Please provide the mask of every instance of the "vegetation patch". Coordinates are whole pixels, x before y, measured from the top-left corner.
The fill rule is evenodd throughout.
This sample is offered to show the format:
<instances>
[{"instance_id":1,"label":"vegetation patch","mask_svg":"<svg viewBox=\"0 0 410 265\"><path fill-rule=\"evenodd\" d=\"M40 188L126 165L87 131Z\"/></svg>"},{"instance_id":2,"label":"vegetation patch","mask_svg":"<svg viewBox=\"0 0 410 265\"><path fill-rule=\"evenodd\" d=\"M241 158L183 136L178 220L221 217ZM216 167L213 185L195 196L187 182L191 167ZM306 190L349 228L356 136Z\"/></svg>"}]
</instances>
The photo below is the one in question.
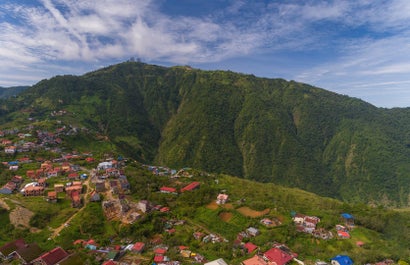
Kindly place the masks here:
<instances>
[{"instance_id":1,"label":"vegetation patch","mask_svg":"<svg viewBox=\"0 0 410 265\"><path fill-rule=\"evenodd\" d=\"M257 211L250 208L246 206L245 206L237 209L238 212L245 216L254 218L263 216L269 213L270 211L270 209L266 209L262 211Z\"/></svg>"},{"instance_id":2,"label":"vegetation patch","mask_svg":"<svg viewBox=\"0 0 410 265\"><path fill-rule=\"evenodd\" d=\"M220 217L222 221L227 222L229 222L230 221L232 217L232 213L230 212L223 212L219 214L219 218Z\"/></svg>"}]
</instances>

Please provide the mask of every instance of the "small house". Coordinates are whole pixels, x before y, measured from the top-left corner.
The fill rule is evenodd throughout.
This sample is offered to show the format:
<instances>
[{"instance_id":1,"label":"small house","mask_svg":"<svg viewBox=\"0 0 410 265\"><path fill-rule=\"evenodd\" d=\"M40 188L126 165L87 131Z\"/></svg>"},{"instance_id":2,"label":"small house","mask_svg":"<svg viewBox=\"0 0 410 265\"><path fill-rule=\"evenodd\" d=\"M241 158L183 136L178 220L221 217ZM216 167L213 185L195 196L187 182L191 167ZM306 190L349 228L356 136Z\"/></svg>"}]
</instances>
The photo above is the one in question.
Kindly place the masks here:
<instances>
[{"instance_id":1,"label":"small house","mask_svg":"<svg viewBox=\"0 0 410 265\"><path fill-rule=\"evenodd\" d=\"M199 188L201 183L199 182L193 182L189 184L181 189L181 192L190 191L194 190Z\"/></svg>"},{"instance_id":2,"label":"small house","mask_svg":"<svg viewBox=\"0 0 410 265\"><path fill-rule=\"evenodd\" d=\"M152 205L149 201L145 200L142 200L138 202L137 207L140 210L145 213L148 212L150 212L152 209Z\"/></svg>"},{"instance_id":3,"label":"small house","mask_svg":"<svg viewBox=\"0 0 410 265\"><path fill-rule=\"evenodd\" d=\"M246 233L251 236L256 236L260 234L258 233L260 233L258 229L253 227L250 227L246 229Z\"/></svg>"},{"instance_id":4,"label":"small house","mask_svg":"<svg viewBox=\"0 0 410 265\"><path fill-rule=\"evenodd\" d=\"M80 192L76 191L73 191L70 196L71 197L71 201L72 207L76 208L81 207L81 199Z\"/></svg>"},{"instance_id":5,"label":"small house","mask_svg":"<svg viewBox=\"0 0 410 265\"><path fill-rule=\"evenodd\" d=\"M8 260L12 258L14 254L14 251L25 246L26 244L24 240L25 239L18 239L11 242L9 242L1 246L0 247L0 258L6 260Z\"/></svg>"},{"instance_id":6,"label":"small house","mask_svg":"<svg viewBox=\"0 0 410 265\"><path fill-rule=\"evenodd\" d=\"M353 265L353 262L349 256L343 255L338 255L331 259L331 264L334 265Z\"/></svg>"},{"instance_id":7,"label":"small house","mask_svg":"<svg viewBox=\"0 0 410 265\"><path fill-rule=\"evenodd\" d=\"M60 247L56 247L50 251L45 253L34 260L34 264L40 264L55 265L69 256L69 255L65 250Z\"/></svg>"},{"instance_id":8,"label":"small house","mask_svg":"<svg viewBox=\"0 0 410 265\"><path fill-rule=\"evenodd\" d=\"M54 189L57 193L62 192L64 192L64 184L54 184Z\"/></svg>"},{"instance_id":9,"label":"small house","mask_svg":"<svg viewBox=\"0 0 410 265\"><path fill-rule=\"evenodd\" d=\"M7 154L15 154L17 149L16 146L7 146L6 148L5 146L4 152Z\"/></svg>"},{"instance_id":10,"label":"small house","mask_svg":"<svg viewBox=\"0 0 410 265\"><path fill-rule=\"evenodd\" d=\"M90 197L90 202L98 202L102 199L101 198L99 194L99 193L94 190L94 191L91 192Z\"/></svg>"},{"instance_id":11,"label":"small house","mask_svg":"<svg viewBox=\"0 0 410 265\"><path fill-rule=\"evenodd\" d=\"M136 253L142 253L145 247L145 244L142 242L137 242L132 246L131 251L132 251Z\"/></svg>"},{"instance_id":12,"label":"small house","mask_svg":"<svg viewBox=\"0 0 410 265\"><path fill-rule=\"evenodd\" d=\"M47 201L52 203L56 203L57 201L57 192L55 191L49 191L47 194Z\"/></svg>"},{"instance_id":13,"label":"small house","mask_svg":"<svg viewBox=\"0 0 410 265\"><path fill-rule=\"evenodd\" d=\"M219 258L219 259L205 263L204 265L229 265L221 258Z\"/></svg>"},{"instance_id":14,"label":"small house","mask_svg":"<svg viewBox=\"0 0 410 265\"><path fill-rule=\"evenodd\" d=\"M175 188L163 186L163 187L160 188L160 192L163 193L177 193L177 190Z\"/></svg>"}]
</instances>

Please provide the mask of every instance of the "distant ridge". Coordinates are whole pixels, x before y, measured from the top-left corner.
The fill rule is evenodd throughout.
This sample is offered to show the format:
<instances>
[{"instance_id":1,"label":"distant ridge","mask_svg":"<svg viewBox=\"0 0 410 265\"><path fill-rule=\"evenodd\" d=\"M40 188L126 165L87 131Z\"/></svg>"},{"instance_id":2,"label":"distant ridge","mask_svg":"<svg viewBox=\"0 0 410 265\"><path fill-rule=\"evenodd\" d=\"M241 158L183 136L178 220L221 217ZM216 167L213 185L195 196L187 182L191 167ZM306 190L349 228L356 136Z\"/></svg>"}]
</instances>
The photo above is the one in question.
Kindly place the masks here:
<instances>
[{"instance_id":1,"label":"distant ridge","mask_svg":"<svg viewBox=\"0 0 410 265\"><path fill-rule=\"evenodd\" d=\"M30 87L28 86L14 86L12 87L0 87L0 98L7 98L18 95L20 93Z\"/></svg>"}]
</instances>

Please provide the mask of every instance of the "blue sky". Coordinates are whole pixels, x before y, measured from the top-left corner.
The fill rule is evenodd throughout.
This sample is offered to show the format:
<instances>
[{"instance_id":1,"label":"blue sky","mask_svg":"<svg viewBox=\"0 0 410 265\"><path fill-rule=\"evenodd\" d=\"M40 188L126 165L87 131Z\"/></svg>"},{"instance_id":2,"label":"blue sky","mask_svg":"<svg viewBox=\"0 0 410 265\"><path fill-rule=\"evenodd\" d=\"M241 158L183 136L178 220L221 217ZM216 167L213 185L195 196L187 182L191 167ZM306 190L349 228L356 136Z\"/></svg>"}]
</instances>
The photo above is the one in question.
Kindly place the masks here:
<instances>
[{"instance_id":1,"label":"blue sky","mask_svg":"<svg viewBox=\"0 0 410 265\"><path fill-rule=\"evenodd\" d=\"M300 81L342 94L362 99L378 107L410 107L410 1L406 0L341 0L337 1L301 0L276 1L258 0L79 0L1 0L0 7L0 86L31 85L45 78L63 74L80 74L135 57L145 62L167 66L188 64L196 68L228 70L265 77Z\"/></svg>"}]
</instances>

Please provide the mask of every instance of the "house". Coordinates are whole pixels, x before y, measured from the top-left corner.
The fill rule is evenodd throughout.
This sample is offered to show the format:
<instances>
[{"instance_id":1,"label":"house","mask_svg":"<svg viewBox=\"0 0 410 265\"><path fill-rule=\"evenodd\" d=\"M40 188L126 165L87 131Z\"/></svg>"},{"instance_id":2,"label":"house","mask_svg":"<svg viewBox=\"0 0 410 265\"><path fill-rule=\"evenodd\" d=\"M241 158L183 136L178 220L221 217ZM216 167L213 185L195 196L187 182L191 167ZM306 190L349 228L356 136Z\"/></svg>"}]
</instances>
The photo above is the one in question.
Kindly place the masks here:
<instances>
[{"instance_id":1,"label":"house","mask_svg":"<svg viewBox=\"0 0 410 265\"><path fill-rule=\"evenodd\" d=\"M40 248L36 243L29 243L31 244L26 244L22 247L18 248L15 252L15 258L19 260L20 262L20 264L32 264L33 261L40 256L43 251Z\"/></svg>"},{"instance_id":2,"label":"house","mask_svg":"<svg viewBox=\"0 0 410 265\"><path fill-rule=\"evenodd\" d=\"M149 201L145 200L142 200L138 202L137 207L140 210L145 213L151 211L152 207L152 205Z\"/></svg>"},{"instance_id":3,"label":"house","mask_svg":"<svg viewBox=\"0 0 410 265\"><path fill-rule=\"evenodd\" d=\"M59 172L58 170L54 169L47 171L46 175L47 175L48 178L55 177L57 177Z\"/></svg>"},{"instance_id":4,"label":"house","mask_svg":"<svg viewBox=\"0 0 410 265\"><path fill-rule=\"evenodd\" d=\"M34 260L34 264L37 265L56 265L70 255L66 251L60 247L56 247L50 251L45 253Z\"/></svg>"},{"instance_id":5,"label":"house","mask_svg":"<svg viewBox=\"0 0 410 265\"><path fill-rule=\"evenodd\" d=\"M44 191L44 187L40 186L29 186L24 189L24 196L38 196L43 195Z\"/></svg>"},{"instance_id":6,"label":"house","mask_svg":"<svg viewBox=\"0 0 410 265\"><path fill-rule=\"evenodd\" d=\"M90 194L90 202L99 202L101 199L100 195L99 194L99 193L94 190L94 192L93 190Z\"/></svg>"},{"instance_id":7,"label":"house","mask_svg":"<svg viewBox=\"0 0 410 265\"><path fill-rule=\"evenodd\" d=\"M253 257L246 260L242 261L241 265L268 265L268 264L264 258L263 257L263 256L258 255L254 255Z\"/></svg>"},{"instance_id":8,"label":"house","mask_svg":"<svg viewBox=\"0 0 410 265\"><path fill-rule=\"evenodd\" d=\"M17 187L16 183L15 183L11 181L9 181L9 182L5 184L1 189L0 187L0 194L12 194L13 192Z\"/></svg>"},{"instance_id":9,"label":"house","mask_svg":"<svg viewBox=\"0 0 410 265\"><path fill-rule=\"evenodd\" d=\"M46 178L39 178L37 182L38 182L38 186L46 187Z\"/></svg>"},{"instance_id":10,"label":"house","mask_svg":"<svg viewBox=\"0 0 410 265\"><path fill-rule=\"evenodd\" d=\"M71 185L73 186L66 187L65 190L67 195L70 196L71 196L72 192L78 192L80 194L82 191L82 186L80 185Z\"/></svg>"},{"instance_id":11,"label":"house","mask_svg":"<svg viewBox=\"0 0 410 265\"><path fill-rule=\"evenodd\" d=\"M282 245L274 245L274 246L263 254L264 259L268 261L269 262L279 265L284 265L290 262L292 259L297 257L297 253L292 253L286 246Z\"/></svg>"},{"instance_id":12,"label":"house","mask_svg":"<svg viewBox=\"0 0 410 265\"><path fill-rule=\"evenodd\" d=\"M352 228L354 225L354 218L351 214L347 213L342 213L341 216L341 218L344 222L347 227Z\"/></svg>"},{"instance_id":13,"label":"house","mask_svg":"<svg viewBox=\"0 0 410 265\"><path fill-rule=\"evenodd\" d=\"M12 258L14 256L14 252L18 249L24 247L26 244L24 240L25 239L18 239L11 242L5 244L0 247L0 258L4 260L8 260Z\"/></svg>"},{"instance_id":14,"label":"house","mask_svg":"<svg viewBox=\"0 0 410 265\"><path fill-rule=\"evenodd\" d=\"M78 191L73 191L70 196L71 198L72 204L71 202L73 208L81 207L81 199L80 192Z\"/></svg>"},{"instance_id":15,"label":"house","mask_svg":"<svg viewBox=\"0 0 410 265\"><path fill-rule=\"evenodd\" d=\"M5 146L4 152L7 154L15 154L17 149L16 146L7 146L6 148Z\"/></svg>"},{"instance_id":16,"label":"house","mask_svg":"<svg viewBox=\"0 0 410 265\"><path fill-rule=\"evenodd\" d=\"M47 201L49 202L56 203L57 201L57 192L55 191L49 191L47 194Z\"/></svg>"},{"instance_id":17,"label":"house","mask_svg":"<svg viewBox=\"0 0 410 265\"><path fill-rule=\"evenodd\" d=\"M105 170L105 174L110 177L119 177L120 173L120 170L115 168L108 168Z\"/></svg>"},{"instance_id":18,"label":"house","mask_svg":"<svg viewBox=\"0 0 410 265\"><path fill-rule=\"evenodd\" d=\"M340 230L338 230L337 233L339 238L345 239L349 239L350 238L350 234L348 232Z\"/></svg>"},{"instance_id":19,"label":"house","mask_svg":"<svg viewBox=\"0 0 410 265\"><path fill-rule=\"evenodd\" d=\"M3 140L2 140L1 144L4 146L8 146L12 145L13 142L11 140L5 139Z\"/></svg>"},{"instance_id":20,"label":"house","mask_svg":"<svg viewBox=\"0 0 410 265\"><path fill-rule=\"evenodd\" d=\"M353 265L353 262L349 256L343 255L338 255L331 259L331 264L334 265Z\"/></svg>"},{"instance_id":21,"label":"house","mask_svg":"<svg viewBox=\"0 0 410 265\"><path fill-rule=\"evenodd\" d=\"M18 187L19 185L20 187L21 183L23 183L23 179L22 176L21 176L16 175L12 177L11 182L15 183Z\"/></svg>"},{"instance_id":22,"label":"house","mask_svg":"<svg viewBox=\"0 0 410 265\"><path fill-rule=\"evenodd\" d=\"M109 168L112 168L113 166L112 162L102 162L98 164L97 169L98 170L105 170Z\"/></svg>"},{"instance_id":23,"label":"house","mask_svg":"<svg viewBox=\"0 0 410 265\"><path fill-rule=\"evenodd\" d=\"M136 253L142 253L144 249L145 245L143 242L137 242L132 246L131 251L132 251Z\"/></svg>"},{"instance_id":24,"label":"house","mask_svg":"<svg viewBox=\"0 0 410 265\"><path fill-rule=\"evenodd\" d=\"M73 173L69 173L67 177L70 181L77 180L79 180L79 174L74 172Z\"/></svg>"},{"instance_id":25,"label":"house","mask_svg":"<svg viewBox=\"0 0 410 265\"><path fill-rule=\"evenodd\" d=\"M84 160L88 163L91 163L95 161L96 160L92 157L88 157Z\"/></svg>"},{"instance_id":26,"label":"house","mask_svg":"<svg viewBox=\"0 0 410 265\"><path fill-rule=\"evenodd\" d=\"M14 171L15 171L19 169L19 166L17 165L13 165L9 167L9 170Z\"/></svg>"},{"instance_id":27,"label":"house","mask_svg":"<svg viewBox=\"0 0 410 265\"><path fill-rule=\"evenodd\" d=\"M54 184L54 189L57 193L62 192L64 192L64 184Z\"/></svg>"},{"instance_id":28,"label":"house","mask_svg":"<svg viewBox=\"0 0 410 265\"><path fill-rule=\"evenodd\" d=\"M160 188L160 192L163 193L177 193L177 190L175 188L163 186L163 187Z\"/></svg>"},{"instance_id":29,"label":"house","mask_svg":"<svg viewBox=\"0 0 410 265\"><path fill-rule=\"evenodd\" d=\"M253 227L250 227L246 229L246 233L251 236L256 236L260 234L258 233L260 233L258 229Z\"/></svg>"},{"instance_id":30,"label":"house","mask_svg":"<svg viewBox=\"0 0 410 265\"><path fill-rule=\"evenodd\" d=\"M200 182L193 182L189 184L181 189L181 192L190 191L197 189L200 187Z\"/></svg>"},{"instance_id":31,"label":"house","mask_svg":"<svg viewBox=\"0 0 410 265\"><path fill-rule=\"evenodd\" d=\"M229 265L221 258L218 259L210 262L205 263L204 265Z\"/></svg>"},{"instance_id":32,"label":"house","mask_svg":"<svg viewBox=\"0 0 410 265\"><path fill-rule=\"evenodd\" d=\"M167 257L165 255L167 251L167 248L165 247L159 247L154 249L154 262L159 262L166 261L167 259Z\"/></svg>"},{"instance_id":33,"label":"house","mask_svg":"<svg viewBox=\"0 0 410 265\"><path fill-rule=\"evenodd\" d=\"M26 175L28 178L32 178L32 179L36 177L36 174L34 170L28 170L26 171Z\"/></svg>"},{"instance_id":34,"label":"house","mask_svg":"<svg viewBox=\"0 0 410 265\"><path fill-rule=\"evenodd\" d=\"M227 201L229 196L226 194L219 194L217 197L216 203L219 204L225 204Z\"/></svg>"},{"instance_id":35,"label":"house","mask_svg":"<svg viewBox=\"0 0 410 265\"><path fill-rule=\"evenodd\" d=\"M248 242L243 245L243 246L247 251L247 253L251 253L257 249L259 247L254 244L250 242Z\"/></svg>"}]
</instances>

